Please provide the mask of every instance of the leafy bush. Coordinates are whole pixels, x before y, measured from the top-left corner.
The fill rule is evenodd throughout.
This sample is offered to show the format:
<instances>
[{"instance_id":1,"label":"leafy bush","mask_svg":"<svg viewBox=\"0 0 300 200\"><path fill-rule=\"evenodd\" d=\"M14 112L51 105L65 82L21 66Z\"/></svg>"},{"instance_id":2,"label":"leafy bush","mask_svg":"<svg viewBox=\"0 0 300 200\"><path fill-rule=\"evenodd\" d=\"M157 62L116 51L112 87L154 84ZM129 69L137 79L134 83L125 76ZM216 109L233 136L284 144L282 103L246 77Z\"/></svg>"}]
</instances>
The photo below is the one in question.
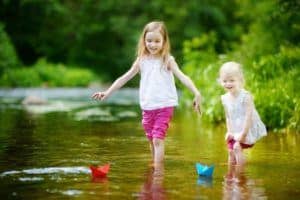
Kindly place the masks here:
<instances>
[{"instance_id":1,"label":"leafy bush","mask_svg":"<svg viewBox=\"0 0 300 200\"><path fill-rule=\"evenodd\" d=\"M183 66L185 73L189 75L196 85L201 92L203 99L203 105L204 115L209 121L218 122L222 121L224 119L222 106L220 103L220 96L222 93L222 89L219 85L217 81L218 75L218 70L221 63L224 58L221 55L219 58L213 47L215 42L216 42L214 33L210 33L208 34L204 34L200 37L184 42L184 64ZM192 101L192 94L188 91L185 88L183 94L186 103L191 104L191 103L186 101Z\"/></svg>"},{"instance_id":2,"label":"leafy bush","mask_svg":"<svg viewBox=\"0 0 300 200\"><path fill-rule=\"evenodd\" d=\"M5 72L1 78L0 82L1 86L6 86L15 87L19 86L24 87L28 87L39 86L41 83L42 82L37 72L33 69L29 68L23 68L25 67L21 68L11 69Z\"/></svg>"},{"instance_id":3,"label":"leafy bush","mask_svg":"<svg viewBox=\"0 0 300 200\"><path fill-rule=\"evenodd\" d=\"M288 126L295 128L299 122L299 112L296 112L295 109L299 111L299 104L300 100L299 89L295 84L299 81L300 69L299 71L300 61L299 57L300 49L299 47L282 47L278 54L262 56L258 62L253 62L253 67L251 70L251 74L248 81L250 90L256 95L256 104L265 122L269 127L276 128L283 128Z\"/></svg>"},{"instance_id":4,"label":"leafy bush","mask_svg":"<svg viewBox=\"0 0 300 200\"><path fill-rule=\"evenodd\" d=\"M6 33L4 29L4 27L2 23L0 23L0 76L7 70L13 68L14 68L19 65L18 57L17 56L13 45L11 42L9 37Z\"/></svg>"},{"instance_id":5,"label":"leafy bush","mask_svg":"<svg viewBox=\"0 0 300 200\"><path fill-rule=\"evenodd\" d=\"M67 67L62 64L55 64L49 63L44 59L40 59L34 66L30 68L26 67L19 68L11 70L3 75L0 81L0 85L4 86L17 87L15 86L29 87L48 86L52 87L63 86L88 86L88 84L97 79L95 74L89 70L80 68L71 67Z\"/></svg>"}]
</instances>

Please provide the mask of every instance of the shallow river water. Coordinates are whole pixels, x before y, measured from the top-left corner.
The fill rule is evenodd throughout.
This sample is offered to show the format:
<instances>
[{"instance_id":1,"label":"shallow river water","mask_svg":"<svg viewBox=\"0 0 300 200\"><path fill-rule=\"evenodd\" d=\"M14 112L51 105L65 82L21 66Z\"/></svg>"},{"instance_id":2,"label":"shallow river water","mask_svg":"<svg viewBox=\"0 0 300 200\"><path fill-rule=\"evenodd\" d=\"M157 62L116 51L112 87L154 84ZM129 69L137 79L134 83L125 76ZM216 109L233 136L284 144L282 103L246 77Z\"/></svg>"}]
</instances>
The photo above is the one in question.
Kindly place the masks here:
<instances>
[{"instance_id":1,"label":"shallow river water","mask_svg":"<svg viewBox=\"0 0 300 200\"><path fill-rule=\"evenodd\" d=\"M232 170L227 164L227 153L224 138L225 125L215 125L205 122L189 109L177 108L165 141L166 149L165 164L160 169L160 174L154 174L153 169L149 166L150 158L148 143L141 126L140 111L136 101L137 91L133 90L122 90L105 103L95 102L87 96L93 92L85 89L63 90L51 90L45 91L41 89L32 90L20 89L19 91L5 90L0 91L0 126L0 193L1 199L148 199L300 199L300 136L295 133L270 133L251 149L245 151L248 163L235 181L229 179L227 175ZM89 165L101 165L109 162L111 167L107 177L99 180L92 180ZM196 162L215 166L215 170L212 178L197 177L195 166ZM47 99L47 105L21 105L22 98L29 95L38 95L42 98Z\"/></svg>"}]
</instances>

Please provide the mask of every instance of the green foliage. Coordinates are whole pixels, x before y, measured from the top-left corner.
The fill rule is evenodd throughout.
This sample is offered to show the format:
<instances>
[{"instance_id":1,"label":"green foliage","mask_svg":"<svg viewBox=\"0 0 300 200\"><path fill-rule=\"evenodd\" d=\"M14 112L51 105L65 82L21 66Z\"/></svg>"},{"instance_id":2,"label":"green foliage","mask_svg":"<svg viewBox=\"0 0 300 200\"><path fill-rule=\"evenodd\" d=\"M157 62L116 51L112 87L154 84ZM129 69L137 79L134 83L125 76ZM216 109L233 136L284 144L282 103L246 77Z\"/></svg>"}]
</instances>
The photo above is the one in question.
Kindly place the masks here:
<instances>
[{"instance_id":1,"label":"green foliage","mask_svg":"<svg viewBox=\"0 0 300 200\"><path fill-rule=\"evenodd\" d=\"M261 55L272 54L276 54L282 45L300 45L299 33L300 27L300 13L298 12L300 7L300 2L296 0L280 0L276 1L270 0L266 0L257 2L250 0L246 0L242 1L239 1L240 7L239 12L239 16L246 21L248 21L247 30L241 36L241 42L238 47L237 47L242 55L243 61L245 63L249 61L251 65L251 60L255 60L259 59Z\"/></svg>"},{"instance_id":2,"label":"green foliage","mask_svg":"<svg viewBox=\"0 0 300 200\"><path fill-rule=\"evenodd\" d=\"M255 95L258 109L261 111L263 119L269 127L278 128L283 128L289 126L297 127L295 125L299 124L299 112L295 112L300 101L299 89L295 84L299 82L300 72L299 68L300 66L300 60L299 55L300 51L300 47L282 47L278 53L273 55L267 55L260 58L258 62L253 62L252 67L249 71L250 71L247 82L250 89Z\"/></svg>"},{"instance_id":3,"label":"green foliage","mask_svg":"<svg viewBox=\"0 0 300 200\"><path fill-rule=\"evenodd\" d=\"M230 42L238 38L242 26L233 24L239 20L233 11L239 7L234 0L221 1L217 0L204 0L199 4L198 0L183 1L179 0L166 1L162 0L157 0L146 2L135 0L107 0L95 1L91 0L79 1L70 0L60 1L18 0L20 1L5 0L0 2L0 16L6 26L19 54L21 60L27 65L32 65L39 58L44 57L51 62L59 62L79 66L89 66L96 71L106 74L110 81L126 71L130 66L135 58L135 52L138 39L145 24L153 20L165 20L169 32L172 45L172 52L180 64L182 60L182 41L187 38L191 38L206 32L214 31L220 43L215 43L217 51L221 52L230 46Z\"/></svg>"},{"instance_id":4,"label":"green foliage","mask_svg":"<svg viewBox=\"0 0 300 200\"><path fill-rule=\"evenodd\" d=\"M2 23L0 23L0 77L4 72L4 71L8 70L8 69L17 67L19 64L18 58L15 51L13 44L11 42L9 37L6 33L4 29L4 27Z\"/></svg>"},{"instance_id":5,"label":"green foliage","mask_svg":"<svg viewBox=\"0 0 300 200\"><path fill-rule=\"evenodd\" d=\"M14 87L18 86L27 87L47 86L51 87L66 86L88 86L91 82L96 80L96 75L89 70L80 68L71 67L67 67L62 64L56 64L48 63L45 59L41 59L31 68L26 67L14 69L4 74L0 80L0 85L5 86Z\"/></svg>"},{"instance_id":6,"label":"green foliage","mask_svg":"<svg viewBox=\"0 0 300 200\"><path fill-rule=\"evenodd\" d=\"M17 87L15 86L23 87L27 87L40 86L41 82L41 80L38 74L34 69L28 68L26 68L22 67L24 68L19 68L13 69L6 71L7 72L3 74L0 80L0 85L2 86Z\"/></svg>"},{"instance_id":7,"label":"green foliage","mask_svg":"<svg viewBox=\"0 0 300 200\"><path fill-rule=\"evenodd\" d=\"M195 83L201 92L203 99L203 105L204 115L211 121L215 122L219 122L224 119L223 114L222 106L220 103L220 94L222 94L222 88L218 84L217 77L218 79L218 69L222 60L224 60L221 55L219 58L214 48L216 40L214 32L209 34L204 34L200 37L193 38L191 41L184 41L184 63L183 67L186 74L190 75L192 79ZM184 97L188 97L187 99L191 100L192 98L190 91L184 90Z\"/></svg>"}]
</instances>

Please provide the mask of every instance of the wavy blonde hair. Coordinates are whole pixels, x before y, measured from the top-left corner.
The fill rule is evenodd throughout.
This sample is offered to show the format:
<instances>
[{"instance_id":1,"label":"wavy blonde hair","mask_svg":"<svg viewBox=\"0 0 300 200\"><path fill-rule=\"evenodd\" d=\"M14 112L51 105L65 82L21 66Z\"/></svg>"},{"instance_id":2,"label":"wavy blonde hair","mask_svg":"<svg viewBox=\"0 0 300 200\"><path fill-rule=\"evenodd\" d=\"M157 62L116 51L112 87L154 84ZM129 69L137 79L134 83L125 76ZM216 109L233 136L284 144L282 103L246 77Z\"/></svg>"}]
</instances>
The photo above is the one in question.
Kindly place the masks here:
<instances>
[{"instance_id":1,"label":"wavy blonde hair","mask_svg":"<svg viewBox=\"0 0 300 200\"><path fill-rule=\"evenodd\" d=\"M149 55L149 53L146 47L145 42L145 37L148 32L159 31L161 34L163 38L163 46L161 51L160 54L162 58L164 64L167 64L168 58L170 54L170 45L168 33L167 29L163 21L154 21L145 25L145 26L141 35L139 39L139 42L137 48L137 56L140 58L144 56L145 55Z\"/></svg>"}]
</instances>

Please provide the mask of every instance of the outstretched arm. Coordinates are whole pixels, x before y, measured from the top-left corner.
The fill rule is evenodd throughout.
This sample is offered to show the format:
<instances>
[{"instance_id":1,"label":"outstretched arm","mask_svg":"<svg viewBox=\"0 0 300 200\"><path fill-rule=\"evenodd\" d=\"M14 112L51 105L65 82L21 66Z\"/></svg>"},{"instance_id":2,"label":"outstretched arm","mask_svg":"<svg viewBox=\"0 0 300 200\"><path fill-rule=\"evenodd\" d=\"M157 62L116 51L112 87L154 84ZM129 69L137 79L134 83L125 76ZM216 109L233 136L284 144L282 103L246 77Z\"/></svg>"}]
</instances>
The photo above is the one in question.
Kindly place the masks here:
<instances>
[{"instance_id":1,"label":"outstretched arm","mask_svg":"<svg viewBox=\"0 0 300 200\"><path fill-rule=\"evenodd\" d=\"M97 92L92 95L92 98L99 100L104 100L114 92L114 91L119 89L120 88L137 74L139 71L138 58L133 64L129 70L124 74L114 81L113 83L106 91L102 92Z\"/></svg>"},{"instance_id":2,"label":"outstretched arm","mask_svg":"<svg viewBox=\"0 0 300 200\"><path fill-rule=\"evenodd\" d=\"M171 69L175 76L191 91L194 95L195 96L193 102L194 109L201 114L202 110L201 109L201 95L200 93L191 79L182 72L179 68L175 60L171 58L168 64L169 69Z\"/></svg>"}]
</instances>

